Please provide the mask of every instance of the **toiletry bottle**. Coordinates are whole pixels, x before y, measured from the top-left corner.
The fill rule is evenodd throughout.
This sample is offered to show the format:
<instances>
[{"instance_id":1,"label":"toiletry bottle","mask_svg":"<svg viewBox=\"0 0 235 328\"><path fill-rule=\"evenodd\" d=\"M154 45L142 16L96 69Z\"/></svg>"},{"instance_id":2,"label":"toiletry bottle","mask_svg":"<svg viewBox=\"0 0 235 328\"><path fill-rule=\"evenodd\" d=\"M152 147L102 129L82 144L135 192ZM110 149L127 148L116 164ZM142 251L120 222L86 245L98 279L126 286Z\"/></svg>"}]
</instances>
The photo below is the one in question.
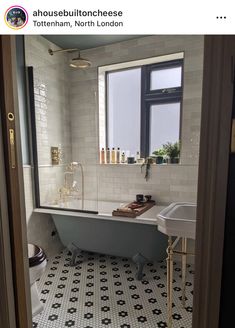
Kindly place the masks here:
<instances>
[{"instance_id":1,"label":"toiletry bottle","mask_svg":"<svg viewBox=\"0 0 235 328\"><path fill-rule=\"evenodd\" d=\"M105 151L103 147L100 152L100 162L101 164L105 164Z\"/></svg>"},{"instance_id":2,"label":"toiletry bottle","mask_svg":"<svg viewBox=\"0 0 235 328\"><path fill-rule=\"evenodd\" d=\"M111 153L111 163L114 164L116 163L116 152L114 147L113 146Z\"/></svg>"},{"instance_id":3,"label":"toiletry bottle","mask_svg":"<svg viewBox=\"0 0 235 328\"><path fill-rule=\"evenodd\" d=\"M106 153L106 163L109 164L110 162L110 150L111 149L107 148Z\"/></svg>"},{"instance_id":4,"label":"toiletry bottle","mask_svg":"<svg viewBox=\"0 0 235 328\"><path fill-rule=\"evenodd\" d=\"M136 154L136 161L138 164L138 160L140 159L140 151L137 151Z\"/></svg>"},{"instance_id":5,"label":"toiletry bottle","mask_svg":"<svg viewBox=\"0 0 235 328\"><path fill-rule=\"evenodd\" d=\"M121 159L121 163L125 163L125 152L122 152Z\"/></svg>"},{"instance_id":6,"label":"toiletry bottle","mask_svg":"<svg viewBox=\"0 0 235 328\"><path fill-rule=\"evenodd\" d=\"M116 154L116 163L119 164L120 162L120 149L118 146Z\"/></svg>"}]
</instances>

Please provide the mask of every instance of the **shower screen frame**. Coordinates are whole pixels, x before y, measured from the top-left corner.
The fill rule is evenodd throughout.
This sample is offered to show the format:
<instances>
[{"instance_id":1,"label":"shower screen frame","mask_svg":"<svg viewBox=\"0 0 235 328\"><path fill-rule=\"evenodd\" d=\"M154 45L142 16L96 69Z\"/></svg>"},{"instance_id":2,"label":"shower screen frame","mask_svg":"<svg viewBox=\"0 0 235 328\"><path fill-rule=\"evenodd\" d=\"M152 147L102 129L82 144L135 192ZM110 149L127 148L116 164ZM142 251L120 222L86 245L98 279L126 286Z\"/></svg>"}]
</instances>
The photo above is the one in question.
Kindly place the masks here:
<instances>
[{"instance_id":1,"label":"shower screen frame","mask_svg":"<svg viewBox=\"0 0 235 328\"><path fill-rule=\"evenodd\" d=\"M34 192L34 196L35 204L36 208L41 209L48 209L64 211L70 211L84 213L94 214L98 214L98 211L84 210L85 209L64 208L60 207L56 208L52 206L41 205L40 194L39 168L38 153L37 137L36 128L36 112L35 107L34 84L34 70L33 66L27 66L26 69L27 76L28 92L29 115L30 121L31 135L32 141L31 150L32 154L33 172L34 180L33 178Z\"/></svg>"}]
</instances>

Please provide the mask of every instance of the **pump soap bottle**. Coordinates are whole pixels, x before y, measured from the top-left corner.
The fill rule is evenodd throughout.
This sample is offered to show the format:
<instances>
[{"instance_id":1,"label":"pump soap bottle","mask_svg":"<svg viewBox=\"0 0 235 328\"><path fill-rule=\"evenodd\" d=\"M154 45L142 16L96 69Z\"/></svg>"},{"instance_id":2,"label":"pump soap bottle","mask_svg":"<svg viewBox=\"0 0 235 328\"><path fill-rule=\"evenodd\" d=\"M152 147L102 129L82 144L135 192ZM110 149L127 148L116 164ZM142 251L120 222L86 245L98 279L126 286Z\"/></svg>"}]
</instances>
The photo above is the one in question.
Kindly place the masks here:
<instances>
[{"instance_id":1,"label":"pump soap bottle","mask_svg":"<svg viewBox=\"0 0 235 328\"><path fill-rule=\"evenodd\" d=\"M116 154L116 163L119 164L120 162L120 149L118 146Z\"/></svg>"},{"instance_id":2,"label":"pump soap bottle","mask_svg":"<svg viewBox=\"0 0 235 328\"><path fill-rule=\"evenodd\" d=\"M103 147L100 152L100 162L101 164L105 164L105 151Z\"/></svg>"},{"instance_id":3,"label":"pump soap bottle","mask_svg":"<svg viewBox=\"0 0 235 328\"><path fill-rule=\"evenodd\" d=\"M121 163L125 163L125 152L123 150L121 157Z\"/></svg>"},{"instance_id":4,"label":"pump soap bottle","mask_svg":"<svg viewBox=\"0 0 235 328\"><path fill-rule=\"evenodd\" d=\"M107 148L106 153L106 163L109 164L110 162L110 150L111 149Z\"/></svg>"},{"instance_id":5,"label":"pump soap bottle","mask_svg":"<svg viewBox=\"0 0 235 328\"><path fill-rule=\"evenodd\" d=\"M116 163L116 152L114 147L113 146L111 153L111 163L114 164Z\"/></svg>"}]
</instances>

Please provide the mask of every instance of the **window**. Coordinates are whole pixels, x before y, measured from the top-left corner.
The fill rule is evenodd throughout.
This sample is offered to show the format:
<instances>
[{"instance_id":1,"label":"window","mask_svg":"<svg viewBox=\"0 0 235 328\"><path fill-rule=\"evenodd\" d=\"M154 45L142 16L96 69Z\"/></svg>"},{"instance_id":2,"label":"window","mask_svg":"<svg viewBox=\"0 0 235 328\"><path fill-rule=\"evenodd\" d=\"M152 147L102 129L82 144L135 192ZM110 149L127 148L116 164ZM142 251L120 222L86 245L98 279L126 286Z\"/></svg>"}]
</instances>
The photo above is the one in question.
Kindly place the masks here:
<instances>
[{"instance_id":1,"label":"window","mask_svg":"<svg viewBox=\"0 0 235 328\"><path fill-rule=\"evenodd\" d=\"M149 145L150 151L149 153L152 154L154 150L162 147L162 145L169 141L173 143L179 139L180 113L180 102L175 103L159 104L154 104L150 106L150 141Z\"/></svg>"},{"instance_id":2,"label":"window","mask_svg":"<svg viewBox=\"0 0 235 328\"><path fill-rule=\"evenodd\" d=\"M164 143L171 142L176 143L180 138L180 117L182 97L182 75L183 59L177 59L146 65L141 65L133 67L128 67L123 69L106 71L106 146L110 148L117 147L131 155L135 155L138 150L143 158L152 154L153 151L161 147Z\"/></svg>"},{"instance_id":3,"label":"window","mask_svg":"<svg viewBox=\"0 0 235 328\"><path fill-rule=\"evenodd\" d=\"M131 154L135 154L140 148L140 129L141 89L141 68L133 68L135 69L130 69L113 72L107 74L107 85L108 89L107 96L107 125L108 129L107 131L108 145L115 148L119 147L123 150L128 150Z\"/></svg>"}]
</instances>

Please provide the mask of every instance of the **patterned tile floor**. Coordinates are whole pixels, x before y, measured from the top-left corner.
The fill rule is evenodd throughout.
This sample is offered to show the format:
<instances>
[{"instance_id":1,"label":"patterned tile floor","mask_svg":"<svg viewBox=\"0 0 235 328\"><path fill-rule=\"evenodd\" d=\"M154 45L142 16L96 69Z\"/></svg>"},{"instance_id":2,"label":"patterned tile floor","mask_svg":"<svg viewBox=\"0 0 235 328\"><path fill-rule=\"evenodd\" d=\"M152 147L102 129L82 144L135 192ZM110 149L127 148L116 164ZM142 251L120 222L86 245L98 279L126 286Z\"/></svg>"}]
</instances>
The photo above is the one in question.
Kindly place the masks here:
<instances>
[{"instance_id":1,"label":"patterned tile floor","mask_svg":"<svg viewBox=\"0 0 235 328\"><path fill-rule=\"evenodd\" d=\"M65 327L88 328L137 328L141 327L152 328L158 327L163 328L167 327L166 318L166 262L148 263L145 267L145 274L143 282L135 279L136 268L134 263L129 259L105 255L82 252L77 258L77 267L69 267L70 256L66 249L60 254L49 260L46 271L38 283L38 287L41 293L41 300L45 306L44 311L33 318L33 327L42 328L60 328ZM173 328L190 328L192 319L193 281L193 269L191 265L187 265L186 309L181 308L181 270L179 264L174 264L173 321Z\"/></svg>"}]
</instances>

